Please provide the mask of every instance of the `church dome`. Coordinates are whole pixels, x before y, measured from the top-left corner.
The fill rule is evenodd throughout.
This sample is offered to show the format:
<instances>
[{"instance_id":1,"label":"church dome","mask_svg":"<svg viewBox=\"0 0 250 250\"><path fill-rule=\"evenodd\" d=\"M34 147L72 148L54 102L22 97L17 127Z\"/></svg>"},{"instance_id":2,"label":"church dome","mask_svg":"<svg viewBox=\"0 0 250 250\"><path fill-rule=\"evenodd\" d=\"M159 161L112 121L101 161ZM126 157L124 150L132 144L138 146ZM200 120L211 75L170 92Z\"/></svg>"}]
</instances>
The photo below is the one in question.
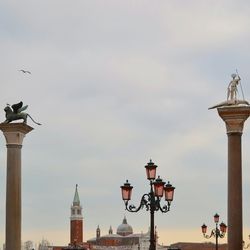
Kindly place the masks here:
<instances>
[{"instance_id":1,"label":"church dome","mask_svg":"<svg viewBox=\"0 0 250 250\"><path fill-rule=\"evenodd\" d=\"M122 236L126 236L132 234L133 234L133 230L131 226L127 223L127 220L125 216L122 223L122 224L118 226L117 230L117 234Z\"/></svg>"}]
</instances>

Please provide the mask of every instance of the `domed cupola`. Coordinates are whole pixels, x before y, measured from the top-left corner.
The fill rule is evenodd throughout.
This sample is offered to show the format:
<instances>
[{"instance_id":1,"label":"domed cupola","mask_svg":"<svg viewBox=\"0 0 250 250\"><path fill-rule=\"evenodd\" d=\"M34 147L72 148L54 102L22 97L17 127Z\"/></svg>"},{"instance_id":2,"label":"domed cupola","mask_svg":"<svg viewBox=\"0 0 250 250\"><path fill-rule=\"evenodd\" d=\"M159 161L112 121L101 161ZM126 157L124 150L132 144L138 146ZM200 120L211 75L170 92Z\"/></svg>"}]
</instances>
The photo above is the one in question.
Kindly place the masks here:
<instances>
[{"instance_id":1,"label":"domed cupola","mask_svg":"<svg viewBox=\"0 0 250 250\"><path fill-rule=\"evenodd\" d=\"M118 226L117 230L117 234L122 236L126 236L132 234L133 234L133 230L131 226L127 223L127 220L125 216L124 217L122 224Z\"/></svg>"}]
</instances>

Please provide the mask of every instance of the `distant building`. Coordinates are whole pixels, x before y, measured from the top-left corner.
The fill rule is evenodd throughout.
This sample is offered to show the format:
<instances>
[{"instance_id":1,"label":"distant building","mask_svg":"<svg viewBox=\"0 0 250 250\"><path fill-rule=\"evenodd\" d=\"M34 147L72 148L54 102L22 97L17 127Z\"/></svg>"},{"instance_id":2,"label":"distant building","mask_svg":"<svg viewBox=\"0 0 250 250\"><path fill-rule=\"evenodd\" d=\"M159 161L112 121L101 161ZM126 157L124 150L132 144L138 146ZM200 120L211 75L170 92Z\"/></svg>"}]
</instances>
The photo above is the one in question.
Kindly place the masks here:
<instances>
[{"instance_id":1,"label":"distant building","mask_svg":"<svg viewBox=\"0 0 250 250\"><path fill-rule=\"evenodd\" d=\"M101 231L99 226L97 227L96 232L96 237L89 240L87 242L92 250L105 250L109 249L116 250L148 250L150 242L149 243L150 236L150 232L145 233L133 233L133 229L127 222L127 220L125 216L122 222L123 223L117 227L116 233L113 233L113 230L111 226L107 235L101 236ZM164 249L164 247L160 245L157 244L157 249Z\"/></svg>"}]
</instances>

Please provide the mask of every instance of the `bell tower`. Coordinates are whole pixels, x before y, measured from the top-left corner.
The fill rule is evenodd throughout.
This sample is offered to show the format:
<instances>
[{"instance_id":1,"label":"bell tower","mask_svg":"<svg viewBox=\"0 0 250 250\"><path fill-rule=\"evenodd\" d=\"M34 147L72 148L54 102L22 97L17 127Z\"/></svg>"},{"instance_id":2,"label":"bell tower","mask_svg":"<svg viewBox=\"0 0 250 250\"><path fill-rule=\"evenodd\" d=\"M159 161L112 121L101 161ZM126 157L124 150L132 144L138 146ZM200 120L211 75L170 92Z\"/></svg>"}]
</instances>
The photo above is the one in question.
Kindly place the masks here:
<instances>
[{"instance_id":1,"label":"bell tower","mask_svg":"<svg viewBox=\"0 0 250 250\"><path fill-rule=\"evenodd\" d=\"M76 185L75 193L74 196L73 203L71 207L70 227L70 232L71 230L70 237L70 244L75 245L81 245L83 241L83 223L82 208L80 204L80 201L78 193L78 185Z\"/></svg>"},{"instance_id":2,"label":"bell tower","mask_svg":"<svg viewBox=\"0 0 250 250\"><path fill-rule=\"evenodd\" d=\"M96 230L96 239L99 239L101 235L101 233L99 225L98 226Z\"/></svg>"}]
</instances>

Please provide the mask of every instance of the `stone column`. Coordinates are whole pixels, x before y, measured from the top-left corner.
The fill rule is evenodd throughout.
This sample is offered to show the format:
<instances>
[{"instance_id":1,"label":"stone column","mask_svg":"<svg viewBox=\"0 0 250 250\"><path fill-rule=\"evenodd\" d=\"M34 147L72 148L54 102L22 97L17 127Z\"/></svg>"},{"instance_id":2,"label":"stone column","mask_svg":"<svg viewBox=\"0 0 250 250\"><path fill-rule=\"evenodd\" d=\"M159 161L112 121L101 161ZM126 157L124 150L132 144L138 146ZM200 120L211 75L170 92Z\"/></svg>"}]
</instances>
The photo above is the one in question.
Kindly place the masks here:
<instances>
[{"instance_id":1,"label":"stone column","mask_svg":"<svg viewBox=\"0 0 250 250\"><path fill-rule=\"evenodd\" d=\"M5 239L6 250L21 250L21 151L23 139L26 134L30 132L33 128L23 123L0 123L0 129L4 135L6 140L7 154L7 170L6 193L6 241Z\"/></svg>"},{"instance_id":2,"label":"stone column","mask_svg":"<svg viewBox=\"0 0 250 250\"><path fill-rule=\"evenodd\" d=\"M242 170L241 147L241 138L244 124L245 120L249 117L250 113L250 106L225 106L217 109L220 117L225 121L228 138L228 223L228 250L242 250L242 244L243 240L242 235L243 228L242 227Z\"/></svg>"}]
</instances>

